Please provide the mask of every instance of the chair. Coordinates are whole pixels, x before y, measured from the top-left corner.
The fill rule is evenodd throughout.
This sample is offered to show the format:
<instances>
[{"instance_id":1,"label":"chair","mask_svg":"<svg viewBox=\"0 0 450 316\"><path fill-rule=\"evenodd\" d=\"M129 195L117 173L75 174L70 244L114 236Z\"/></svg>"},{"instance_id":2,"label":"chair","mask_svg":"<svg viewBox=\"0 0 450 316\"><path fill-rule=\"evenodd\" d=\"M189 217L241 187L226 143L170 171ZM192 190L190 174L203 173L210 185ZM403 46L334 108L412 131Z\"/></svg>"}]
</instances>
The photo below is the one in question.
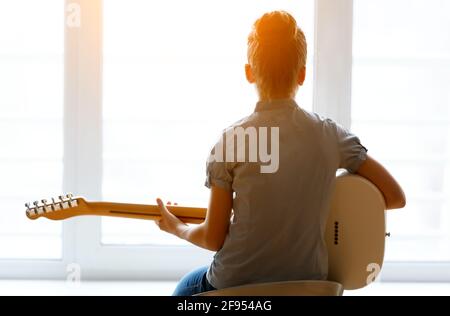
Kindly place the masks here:
<instances>
[{"instance_id":1,"label":"chair","mask_svg":"<svg viewBox=\"0 0 450 316\"><path fill-rule=\"evenodd\" d=\"M385 201L380 191L369 181L361 176L342 173L336 177L335 189L331 200L330 213L328 219L325 235L328 251L329 272L327 281L309 280L300 280L252 284L233 287L202 293L198 296L341 296L345 290L350 290L362 288L374 281L381 269L383 263L386 232L385 217Z\"/></svg>"},{"instance_id":2,"label":"chair","mask_svg":"<svg viewBox=\"0 0 450 316\"><path fill-rule=\"evenodd\" d=\"M339 282L326 281L312 280L310 281L293 281L275 282L254 284L239 286L218 290L201 293L199 296L341 296L343 293L343 287Z\"/></svg>"}]
</instances>

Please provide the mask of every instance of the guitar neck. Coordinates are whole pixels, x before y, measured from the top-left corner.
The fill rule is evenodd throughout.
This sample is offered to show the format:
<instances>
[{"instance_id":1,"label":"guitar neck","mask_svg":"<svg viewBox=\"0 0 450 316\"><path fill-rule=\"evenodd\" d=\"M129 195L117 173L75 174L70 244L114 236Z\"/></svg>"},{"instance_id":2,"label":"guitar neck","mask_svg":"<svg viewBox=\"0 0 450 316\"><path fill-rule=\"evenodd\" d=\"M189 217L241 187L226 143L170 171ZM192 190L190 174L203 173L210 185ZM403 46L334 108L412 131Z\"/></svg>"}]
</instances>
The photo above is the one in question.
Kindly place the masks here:
<instances>
[{"instance_id":1,"label":"guitar neck","mask_svg":"<svg viewBox=\"0 0 450 316\"><path fill-rule=\"evenodd\" d=\"M100 202L89 202L87 213L83 215L91 215L108 216L128 218L150 220L157 220L161 218L159 207L156 205L132 204L124 203ZM171 213L172 213L182 221L186 223L200 223L204 221L206 214L206 208L189 207L168 205L167 207Z\"/></svg>"}]
</instances>

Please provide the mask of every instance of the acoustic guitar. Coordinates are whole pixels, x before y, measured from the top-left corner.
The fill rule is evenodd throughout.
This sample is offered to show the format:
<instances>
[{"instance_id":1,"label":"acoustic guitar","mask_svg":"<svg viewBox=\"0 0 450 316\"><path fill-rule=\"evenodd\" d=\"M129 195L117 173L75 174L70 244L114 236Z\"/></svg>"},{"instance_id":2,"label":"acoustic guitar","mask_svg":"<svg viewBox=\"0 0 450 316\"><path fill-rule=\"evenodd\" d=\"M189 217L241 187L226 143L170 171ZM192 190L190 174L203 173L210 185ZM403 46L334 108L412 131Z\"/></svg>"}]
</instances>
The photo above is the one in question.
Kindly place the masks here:
<instances>
[{"instance_id":1,"label":"acoustic guitar","mask_svg":"<svg viewBox=\"0 0 450 316\"><path fill-rule=\"evenodd\" d=\"M346 290L360 288L375 280L383 264L386 231L385 218L385 201L380 191L368 180L360 176L343 173L336 177L334 192L332 197L325 235L325 239L328 250L329 280L341 283ZM120 217L149 220L161 219L158 205L150 205L102 202L90 202L81 197L75 197L69 194L56 198L52 198L50 202L46 200L37 201L32 204L27 204L26 216L32 220L43 217L53 220L62 220L74 217L87 215ZM167 208L176 216L185 223L202 223L206 215L206 208L168 205Z\"/></svg>"}]
</instances>

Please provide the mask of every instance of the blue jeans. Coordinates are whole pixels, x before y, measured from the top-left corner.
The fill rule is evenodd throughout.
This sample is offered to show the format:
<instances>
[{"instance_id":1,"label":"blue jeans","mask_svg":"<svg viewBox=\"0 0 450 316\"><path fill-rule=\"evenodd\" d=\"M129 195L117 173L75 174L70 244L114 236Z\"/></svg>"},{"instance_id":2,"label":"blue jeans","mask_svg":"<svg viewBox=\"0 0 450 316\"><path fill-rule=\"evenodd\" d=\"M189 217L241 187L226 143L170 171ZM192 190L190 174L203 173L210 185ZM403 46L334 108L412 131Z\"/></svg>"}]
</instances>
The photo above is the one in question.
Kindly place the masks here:
<instances>
[{"instance_id":1,"label":"blue jeans","mask_svg":"<svg viewBox=\"0 0 450 316\"><path fill-rule=\"evenodd\" d=\"M207 266L198 268L190 272L183 277L179 282L172 295L175 296L192 296L192 295L208 291L215 290L215 288L207 281L206 275L208 268Z\"/></svg>"}]
</instances>

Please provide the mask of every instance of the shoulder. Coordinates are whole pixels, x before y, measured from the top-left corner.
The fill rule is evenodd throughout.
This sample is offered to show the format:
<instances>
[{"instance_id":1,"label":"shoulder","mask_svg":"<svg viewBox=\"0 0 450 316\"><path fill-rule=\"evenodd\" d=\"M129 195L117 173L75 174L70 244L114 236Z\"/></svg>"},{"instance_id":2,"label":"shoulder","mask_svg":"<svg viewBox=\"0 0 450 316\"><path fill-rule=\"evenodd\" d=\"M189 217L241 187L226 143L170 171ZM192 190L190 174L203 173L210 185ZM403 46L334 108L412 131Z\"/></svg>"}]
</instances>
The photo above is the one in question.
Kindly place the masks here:
<instances>
[{"instance_id":1,"label":"shoulder","mask_svg":"<svg viewBox=\"0 0 450 316\"><path fill-rule=\"evenodd\" d=\"M325 117L315 112L304 110L306 109L299 108L299 109L306 118L309 121L314 124L321 125L332 125L336 124L332 119Z\"/></svg>"},{"instance_id":2,"label":"shoulder","mask_svg":"<svg viewBox=\"0 0 450 316\"><path fill-rule=\"evenodd\" d=\"M321 134L326 135L332 136L336 135L337 131L342 128L339 124L330 118L321 115L315 112L305 110L301 108L298 108L298 115L303 117L303 121L307 124L309 128L315 130Z\"/></svg>"},{"instance_id":3,"label":"shoulder","mask_svg":"<svg viewBox=\"0 0 450 316\"><path fill-rule=\"evenodd\" d=\"M238 127L246 127L251 126L255 123L256 117L255 113L253 113L249 115L243 118L242 118L235 122L230 125L223 130L223 134Z\"/></svg>"},{"instance_id":4,"label":"shoulder","mask_svg":"<svg viewBox=\"0 0 450 316\"><path fill-rule=\"evenodd\" d=\"M225 141L231 141L230 137L227 137L227 135L232 134L235 130L236 128L241 127L245 128L254 124L255 117L254 113L253 113L249 115L236 121L227 127L221 130L221 131L216 139L215 143L213 147L210 152L210 154L214 154L215 150L215 149L220 148L223 146Z\"/></svg>"}]
</instances>

